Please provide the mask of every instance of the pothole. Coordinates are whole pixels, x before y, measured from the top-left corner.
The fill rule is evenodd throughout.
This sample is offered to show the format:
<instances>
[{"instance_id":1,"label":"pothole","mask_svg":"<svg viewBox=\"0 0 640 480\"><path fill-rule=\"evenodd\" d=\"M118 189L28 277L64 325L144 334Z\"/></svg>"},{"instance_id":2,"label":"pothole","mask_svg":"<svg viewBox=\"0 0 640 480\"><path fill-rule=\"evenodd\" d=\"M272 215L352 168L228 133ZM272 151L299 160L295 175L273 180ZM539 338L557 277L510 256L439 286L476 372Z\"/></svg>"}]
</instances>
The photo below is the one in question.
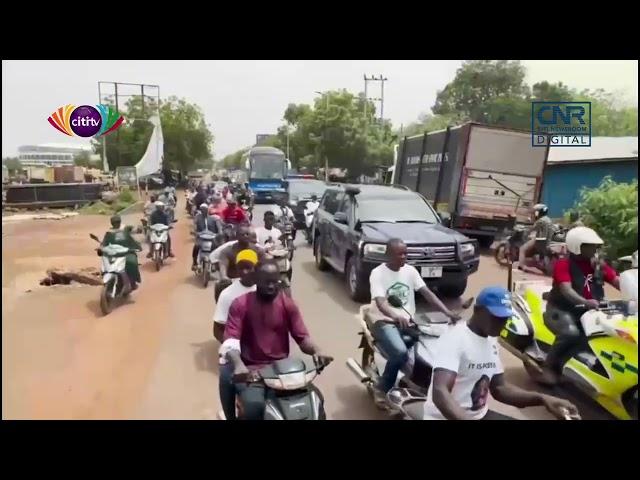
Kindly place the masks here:
<instances>
[{"instance_id":1,"label":"pothole","mask_svg":"<svg viewBox=\"0 0 640 480\"><path fill-rule=\"evenodd\" d=\"M97 286L102 285L102 281L100 271L93 267L86 267L88 268L74 269L64 269L56 268L47 270L47 276L40 281L40 285L44 286L61 285L68 285L75 283Z\"/></svg>"}]
</instances>

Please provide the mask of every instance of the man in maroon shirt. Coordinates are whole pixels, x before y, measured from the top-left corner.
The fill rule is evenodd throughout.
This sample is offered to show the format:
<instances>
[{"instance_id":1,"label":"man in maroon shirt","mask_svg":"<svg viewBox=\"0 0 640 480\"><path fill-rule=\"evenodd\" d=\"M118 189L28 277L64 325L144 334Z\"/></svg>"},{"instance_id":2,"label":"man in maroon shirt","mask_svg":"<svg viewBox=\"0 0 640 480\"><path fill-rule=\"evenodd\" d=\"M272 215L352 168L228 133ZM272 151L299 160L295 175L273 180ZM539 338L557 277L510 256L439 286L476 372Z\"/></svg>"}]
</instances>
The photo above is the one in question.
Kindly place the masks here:
<instances>
[{"instance_id":1,"label":"man in maroon shirt","mask_svg":"<svg viewBox=\"0 0 640 480\"><path fill-rule=\"evenodd\" d=\"M279 269L276 263L267 259L256 268L256 291L248 293L234 300L229 310L223 343L220 349L220 357L227 362L222 368L220 378L220 393L226 397L235 384L243 407L244 419L259 420L263 418L265 403L265 386L260 382L237 383L252 379L255 371L275 361L289 357L289 336L293 337L303 353L316 356L321 361L330 361L331 359L321 354L317 346L312 342L299 310L294 301L279 290Z\"/></svg>"},{"instance_id":2,"label":"man in maroon shirt","mask_svg":"<svg viewBox=\"0 0 640 480\"><path fill-rule=\"evenodd\" d=\"M237 225L250 223L243 209L237 205L236 199L230 199L227 204L227 207L221 212L222 219L225 223Z\"/></svg>"},{"instance_id":3,"label":"man in maroon shirt","mask_svg":"<svg viewBox=\"0 0 640 480\"><path fill-rule=\"evenodd\" d=\"M619 277L614 269L598 258L598 250L603 246L603 241L595 231L582 225L570 230L565 237L569 256L556 262L553 274L553 285L548 298L545 315L550 328L556 335L555 341L548 353L540 380L548 384L555 384L558 380L558 373L567 354L582 334L579 324L581 315L589 309L597 309L605 297L604 281L619 289Z\"/></svg>"}]
</instances>

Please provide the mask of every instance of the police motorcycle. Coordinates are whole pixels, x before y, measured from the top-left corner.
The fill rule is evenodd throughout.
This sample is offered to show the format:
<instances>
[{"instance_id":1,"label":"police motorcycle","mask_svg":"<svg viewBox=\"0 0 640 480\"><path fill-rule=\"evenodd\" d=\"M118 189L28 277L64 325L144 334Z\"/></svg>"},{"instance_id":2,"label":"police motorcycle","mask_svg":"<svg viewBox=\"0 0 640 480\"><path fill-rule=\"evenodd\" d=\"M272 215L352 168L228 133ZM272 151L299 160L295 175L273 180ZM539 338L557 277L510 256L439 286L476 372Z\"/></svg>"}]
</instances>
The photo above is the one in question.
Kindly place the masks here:
<instances>
[{"instance_id":1,"label":"police motorcycle","mask_svg":"<svg viewBox=\"0 0 640 480\"><path fill-rule=\"evenodd\" d=\"M637 251L631 268L620 275L621 301L602 301L598 309L585 311L580 318L583 336L571 352L566 355L562 363L561 381L569 383L593 399L617 419L638 419L638 380ZM546 305L551 287L546 281L525 279L513 281L511 264L509 270L509 286L512 291L515 316L508 321L499 339L501 345L521 360L528 374L535 380L540 377L540 366L545 362L548 351L555 340L554 324L546 314Z\"/></svg>"}]
</instances>

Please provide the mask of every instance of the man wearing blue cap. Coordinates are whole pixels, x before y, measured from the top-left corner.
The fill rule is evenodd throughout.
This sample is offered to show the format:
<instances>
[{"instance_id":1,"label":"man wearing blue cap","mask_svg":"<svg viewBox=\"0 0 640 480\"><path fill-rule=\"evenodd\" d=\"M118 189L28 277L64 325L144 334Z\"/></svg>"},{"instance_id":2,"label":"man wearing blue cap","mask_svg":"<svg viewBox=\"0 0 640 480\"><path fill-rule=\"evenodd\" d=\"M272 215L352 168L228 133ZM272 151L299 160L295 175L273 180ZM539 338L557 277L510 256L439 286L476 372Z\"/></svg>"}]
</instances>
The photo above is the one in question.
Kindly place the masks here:
<instances>
[{"instance_id":1,"label":"man wearing blue cap","mask_svg":"<svg viewBox=\"0 0 640 480\"><path fill-rule=\"evenodd\" d=\"M483 289L477 297L473 315L467 322L461 322L440 337L435 347L432 380L424 410L425 419L475 420L506 419L511 418L489 410L487 403L489 391L497 401L520 408L543 405L549 412L562 419L569 415L577 418L578 412L575 406L568 401L540 393L527 391L507 383L504 378L503 368L499 358L497 338L507 321L513 314L510 292L504 288L496 286Z\"/></svg>"}]
</instances>

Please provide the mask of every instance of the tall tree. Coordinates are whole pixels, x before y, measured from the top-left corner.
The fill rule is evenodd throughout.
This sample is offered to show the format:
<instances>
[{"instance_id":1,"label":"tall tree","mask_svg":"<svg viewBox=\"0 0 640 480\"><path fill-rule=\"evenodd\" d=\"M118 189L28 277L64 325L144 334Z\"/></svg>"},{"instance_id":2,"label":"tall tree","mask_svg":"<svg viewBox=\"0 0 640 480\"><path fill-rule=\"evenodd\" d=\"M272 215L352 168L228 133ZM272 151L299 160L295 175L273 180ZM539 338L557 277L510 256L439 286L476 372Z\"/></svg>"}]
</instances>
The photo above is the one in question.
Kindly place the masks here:
<instances>
[{"instance_id":1,"label":"tall tree","mask_svg":"<svg viewBox=\"0 0 640 480\"><path fill-rule=\"evenodd\" d=\"M214 139L200 107L177 97L171 97L161 103L159 110L164 140L164 168L179 170L184 173L194 168L212 166L212 146ZM131 97L125 105L124 114L126 121L119 129L108 135L106 139L107 156L111 169L120 166L135 165L143 156L148 144L153 128L148 120L152 114L158 111L157 106L153 100L145 100L144 105L141 97ZM92 142L96 152L101 152L101 140Z\"/></svg>"}]
</instances>

